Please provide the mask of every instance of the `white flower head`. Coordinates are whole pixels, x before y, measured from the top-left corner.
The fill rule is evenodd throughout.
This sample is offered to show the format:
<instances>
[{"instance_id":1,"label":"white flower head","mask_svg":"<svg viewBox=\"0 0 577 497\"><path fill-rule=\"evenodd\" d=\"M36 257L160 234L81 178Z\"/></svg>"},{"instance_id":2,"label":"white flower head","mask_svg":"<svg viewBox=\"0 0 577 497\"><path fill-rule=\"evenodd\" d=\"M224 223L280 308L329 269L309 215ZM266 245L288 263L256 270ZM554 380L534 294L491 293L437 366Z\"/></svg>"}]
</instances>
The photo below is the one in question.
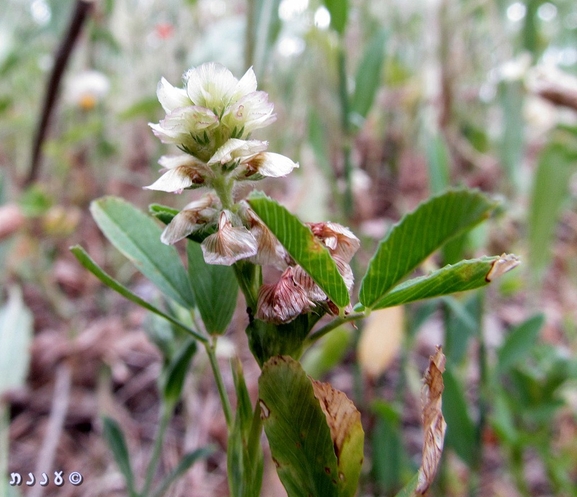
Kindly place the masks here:
<instances>
[{"instance_id":1,"label":"white flower head","mask_svg":"<svg viewBox=\"0 0 577 497\"><path fill-rule=\"evenodd\" d=\"M258 250L258 245L256 240L249 230L242 226L233 226L232 220L234 215L229 211L225 210L220 213L220 215L217 232L209 236L202 242L201 246L205 262L209 264L221 265L225 265L229 266L239 260L255 256Z\"/></svg>"},{"instance_id":2,"label":"white flower head","mask_svg":"<svg viewBox=\"0 0 577 497\"><path fill-rule=\"evenodd\" d=\"M184 74L185 88L177 88L170 84L166 79L162 78L157 87L157 96L167 116L157 124L151 123L154 134L164 143L176 145L188 153L206 161L214 154L216 144L229 137L246 138L251 132L275 122L274 105L268 101L268 95L264 92L256 90L257 84L256 77L251 67L239 81L226 67L216 63L207 63L192 69Z\"/></svg>"},{"instance_id":3,"label":"white flower head","mask_svg":"<svg viewBox=\"0 0 577 497\"><path fill-rule=\"evenodd\" d=\"M208 224L216 221L220 208L220 203L214 194L210 193L205 195L198 200L192 202L185 206L183 210L176 215L164 230L161 236L161 240L164 244L171 245L185 238Z\"/></svg>"},{"instance_id":4,"label":"white flower head","mask_svg":"<svg viewBox=\"0 0 577 497\"><path fill-rule=\"evenodd\" d=\"M211 109L220 115L230 104L234 103L243 97L256 91L257 85L256 77L252 68L247 71L240 81L225 67L217 63L206 63L194 68L190 69L184 76L187 94L194 105L199 105Z\"/></svg>"}]
</instances>

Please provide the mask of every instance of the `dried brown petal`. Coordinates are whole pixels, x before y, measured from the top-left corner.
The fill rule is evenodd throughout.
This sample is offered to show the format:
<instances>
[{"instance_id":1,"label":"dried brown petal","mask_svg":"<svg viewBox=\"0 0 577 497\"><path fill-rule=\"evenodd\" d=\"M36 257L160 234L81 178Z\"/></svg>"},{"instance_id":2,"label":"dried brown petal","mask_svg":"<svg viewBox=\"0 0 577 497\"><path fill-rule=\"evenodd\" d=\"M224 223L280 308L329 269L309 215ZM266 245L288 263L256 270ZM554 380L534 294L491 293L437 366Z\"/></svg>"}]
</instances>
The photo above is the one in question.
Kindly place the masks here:
<instances>
[{"instance_id":1,"label":"dried brown petal","mask_svg":"<svg viewBox=\"0 0 577 497\"><path fill-rule=\"evenodd\" d=\"M310 223L309 225L314 235L322 241L329 250L332 256L336 256L345 262L349 262L360 246L360 241L349 229L337 223L329 222L324 223Z\"/></svg>"},{"instance_id":2,"label":"dried brown petal","mask_svg":"<svg viewBox=\"0 0 577 497\"><path fill-rule=\"evenodd\" d=\"M300 266L295 266L293 269L293 277L294 281L304 289L306 293L308 298L312 301L317 302L322 302L327 300L327 296L323 290L317 285L309 274Z\"/></svg>"},{"instance_id":3,"label":"dried brown petal","mask_svg":"<svg viewBox=\"0 0 577 497\"><path fill-rule=\"evenodd\" d=\"M430 357L430 364L425 374L422 394L424 435L423 458L421 467L419 471L419 479L416 491L421 494L425 493L433 481L440 463L443 449L446 424L442 412L442 394L444 387L442 375L445 369L446 358L442 352L442 348L438 346L435 355Z\"/></svg>"},{"instance_id":4,"label":"dried brown petal","mask_svg":"<svg viewBox=\"0 0 577 497\"><path fill-rule=\"evenodd\" d=\"M277 283L262 285L259 291L257 306L256 318L276 324L287 323L293 320L300 314L309 311L315 304L308 298L304 289L294 281L293 274L293 268L289 267L283 273Z\"/></svg>"},{"instance_id":5,"label":"dried brown petal","mask_svg":"<svg viewBox=\"0 0 577 497\"><path fill-rule=\"evenodd\" d=\"M288 256L286 250L280 243L276 237L249 206L247 202L241 200L239 215L257 241L258 245L258 251L256 255L250 259L250 262L259 265L271 265L280 270L286 269Z\"/></svg>"}]
</instances>

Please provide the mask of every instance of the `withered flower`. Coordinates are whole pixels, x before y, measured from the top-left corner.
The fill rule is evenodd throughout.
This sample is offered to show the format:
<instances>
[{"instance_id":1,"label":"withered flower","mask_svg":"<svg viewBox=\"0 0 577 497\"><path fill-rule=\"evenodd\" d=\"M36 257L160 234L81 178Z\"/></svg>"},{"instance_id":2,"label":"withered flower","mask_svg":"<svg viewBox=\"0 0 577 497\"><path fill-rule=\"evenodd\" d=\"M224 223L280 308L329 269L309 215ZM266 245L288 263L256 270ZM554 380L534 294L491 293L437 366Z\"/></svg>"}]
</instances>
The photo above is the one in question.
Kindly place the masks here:
<instances>
[{"instance_id":1,"label":"withered flower","mask_svg":"<svg viewBox=\"0 0 577 497\"><path fill-rule=\"evenodd\" d=\"M257 306L256 318L265 321L277 324L287 323L293 320L302 313L307 312L313 308L315 304L308 298L307 293L294 279L294 268L288 267L283 273L277 283L273 284L266 284L262 285L259 291Z\"/></svg>"}]
</instances>

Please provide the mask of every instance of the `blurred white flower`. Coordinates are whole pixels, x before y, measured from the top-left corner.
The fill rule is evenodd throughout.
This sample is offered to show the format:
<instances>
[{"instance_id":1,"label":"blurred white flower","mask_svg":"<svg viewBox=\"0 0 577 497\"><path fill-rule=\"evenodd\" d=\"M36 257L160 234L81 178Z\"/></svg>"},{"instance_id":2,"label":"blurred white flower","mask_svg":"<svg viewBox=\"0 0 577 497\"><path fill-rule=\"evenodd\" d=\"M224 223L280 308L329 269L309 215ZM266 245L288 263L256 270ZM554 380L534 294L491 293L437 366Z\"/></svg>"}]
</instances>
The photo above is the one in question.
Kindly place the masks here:
<instances>
[{"instance_id":1,"label":"blurred white flower","mask_svg":"<svg viewBox=\"0 0 577 497\"><path fill-rule=\"evenodd\" d=\"M107 95L110 89L110 83L108 77L98 71L92 70L89 70L73 74L67 81L65 87L64 98L71 104L79 107L84 110L91 110Z\"/></svg>"},{"instance_id":2,"label":"blurred white flower","mask_svg":"<svg viewBox=\"0 0 577 497\"><path fill-rule=\"evenodd\" d=\"M498 76L500 81L509 81L509 82L521 80L525 77L531 65L531 55L525 51L517 57L502 64L498 69Z\"/></svg>"}]
</instances>

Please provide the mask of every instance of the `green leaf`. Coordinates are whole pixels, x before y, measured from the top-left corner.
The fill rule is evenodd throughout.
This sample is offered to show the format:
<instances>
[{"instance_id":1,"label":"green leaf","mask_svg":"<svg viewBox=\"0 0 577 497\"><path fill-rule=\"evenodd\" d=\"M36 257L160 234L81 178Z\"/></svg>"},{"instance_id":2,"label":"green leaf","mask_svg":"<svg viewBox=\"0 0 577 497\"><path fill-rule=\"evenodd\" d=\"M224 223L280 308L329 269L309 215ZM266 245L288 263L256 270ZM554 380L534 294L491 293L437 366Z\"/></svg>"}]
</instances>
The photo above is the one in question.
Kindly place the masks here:
<instances>
[{"instance_id":1,"label":"green leaf","mask_svg":"<svg viewBox=\"0 0 577 497\"><path fill-rule=\"evenodd\" d=\"M279 476L289 497L307 497L311 495L327 497L348 497L355 495L363 457L362 450L364 436L360 422L360 414L345 396L328 385L310 380L298 362L288 357L277 356L270 359L264 366L259 382L259 397L264 427Z\"/></svg>"},{"instance_id":2,"label":"green leaf","mask_svg":"<svg viewBox=\"0 0 577 497\"><path fill-rule=\"evenodd\" d=\"M401 487L403 471L409 459L403 444L403 436L401 426L401 416L394 406L384 401L378 400L370 407L377 417L372 435L372 445L373 449L372 460L372 472L382 491L388 494Z\"/></svg>"},{"instance_id":3,"label":"green leaf","mask_svg":"<svg viewBox=\"0 0 577 497\"><path fill-rule=\"evenodd\" d=\"M189 276L196 303L207 331L211 334L221 334L225 332L232 318L237 303L238 287L234 269L229 266L207 264L204 259L200 245L194 242L188 242L187 247Z\"/></svg>"},{"instance_id":4,"label":"green leaf","mask_svg":"<svg viewBox=\"0 0 577 497\"><path fill-rule=\"evenodd\" d=\"M425 276L411 279L398 285L383 298L373 305L372 310L395 306L416 301L479 288L488 284L486 277L492 268L494 262L500 258L496 256L462 261L453 265L448 265Z\"/></svg>"},{"instance_id":5,"label":"green leaf","mask_svg":"<svg viewBox=\"0 0 577 497\"><path fill-rule=\"evenodd\" d=\"M81 246L77 245L70 248L70 250L75 256L80 263L106 285L132 302L144 308L165 319L196 338L205 343L207 339L184 324L144 300L132 292L127 288L109 275L101 268L97 264L86 252Z\"/></svg>"},{"instance_id":6,"label":"green leaf","mask_svg":"<svg viewBox=\"0 0 577 497\"><path fill-rule=\"evenodd\" d=\"M534 176L529 212L528 227L529 255L530 266L536 281L551 259L551 240L554 234L560 209L569 195L568 186L570 176L575 170L575 157L568 153L566 144L554 142L543 150L540 155L536 172Z\"/></svg>"},{"instance_id":7,"label":"green leaf","mask_svg":"<svg viewBox=\"0 0 577 497\"><path fill-rule=\"evenodd\" d=\"M194 300L191 287L178 253L175 247L165 245L160 241L161 229L152 219L121 198L105 197L91 203L90 210L97 224L113 245L124 255L167 296L186 308L194 307Z\"/></svg>"},{"instance_id":8,"label":"green leaf","mask_svg":"<svg viewBox=\"0 0 577 497\"><path fill-rule=\"evenodd\" d=\"M319 340L312 348L308 350L303 358L302 363L303 368L313 379L318 379L338 364L340 363L350 347L352 339L351 330L344 326L336 329Z\"/></svg>"},{"instance_id":9,"label":"green leaf","mask_svg":"<svg viewBox=\"0 0 577 497\"><path fill-rule=\"evenodd\" d=\"M242 366L242 364L238 358L235 359L232 364L233 379L237 398L237 417L236 421L239 422L244 431L244 435L248 434L247 428L250 428L250 423L252 419L253 413L252 405L244 377Z\"/></svg>"},{"instance_id":10,"label":"green leaf","mask_svg":"<svg viewBox=\"0 0 577 497\"><path fill-rule=\"evenodd\" d=\"M528 319L513 329L508 335L504 343L498 351L498 369L500 373L506 372L522 360L526 358L531 349L536 345L539 333L544 323L544 314L538 314Z\"/></svg>"},{"instance_id":11,"label":"green leaf","mask_svg":"<svg viewBox=\"0 0 577 497\"><path fill-rule=\"evenodd\" d=\"M367 272L362 281L359 297L360 302L366 307L373 308L404 277L414 270L423 260L449 240L486 219L496 204L478 192L466 190L450 190L423 203L414 211L406 216L390 230L386 237L380 244L368 267Z\"/></svg>"},{"instance_id":12,"label":"green leaf","mask_svg":"<svg viewBox=\"0 0 577 497\"><path fill-rule=\"evenodd\" d=\"M260 417L260 410L253 411L251 402L246 385L242 368L242 363L237 359L232 366L237 402L236 416L233 427L228 439L227 460L228 476L230 492L233 497L256 496L260 495L264 463L263 453L261 443L262 425Z\"/></svg>"},{"instance_id":13,"label":"green leaf","mask_svg":"<svg viewBox=\"0 0 577 497\"><path fill-rule=\"evenodd\" d=\"M525 141L524 133L525 123L525 119L523 115L524 101L524 95L525 91L523 81L502 81L498 88L498 100L501 107L503 123L502 139L500 145L500 156L503 167L508 178L514 185L518 187L521 177L522 172L520 166L523 158Z\"/></svg>"},{"instance_id":14,"label":"green leaf","mask_svg":"<svg viewBox=\"0 0 577 497\"><path fill-rule=\"evenodd\" d=\"M323 2L327 8L330 14L331 20L330 24L332 28L336 31L341 35L344 33L347 21L348 13L348 0L323 0Z\"/></svg>"},{"instance_id":15,"label":"green leaf","mask_svg":"<svg viewBox=\"0 0 577 497\"><path fill-rule=\"evenodd\" d=\"M165 493L171 484L175 482L176 480L187 472L193 464L201 459L205 459L214 453L215 449L211 446L207 446L185 454L180 460L177 466L162 482L157 489L152 495L152 497L162 497Z\"/></svg>"},{"instance_id":16,"label":"green leaf","mask_svg":"<svg viewBox=\"0 0 577 497\"><path fill-rule=\"evenodd\" d=\"M181 395L189 365L197 349L196 341L190 337L180 348L172 359L165 372L165 379L163 389L163 396L166 403L170 406L176 405Z\"/></svg>"},{"instance_id":17,"label":"green leaf","mask_svg":"<svg viewBox=\"0 0 577 497\"><path fill-rule=\"evenodd\" d=\"M446 446L454 449L457 454L470 468L475 464L478 453L478 449L474 425L468 413L466 400L463 391L451 369L447 369L443 375L444 382L443 403L443 413L447 426L447 430L445 438Z\"/></svg>"},{"instance_id":18,"label":"green leaf","mask_svg":"<svg viewBox=\"0 0 577 497\"><path fill-rule=\"evenodd\" d=\"M343 308L348 305L349 301L348 291L335 263L326 247L314 236L309 228L303 224L285 208L260 192L253 192L249 198L249 203L255 212L278 239L290 255L313 279L318 285L338 307Z\"/></svg>"},{"instance_id":19,"label":"green leaf","mask_svg":"<svg viewBox=\"0 0 577 497\"><path fill-rule=\"evenodd\" d=\"M8 302L0 310L0 405L2 394L8 390L20 387L25 383L30 360L30 348L33 336L33 315L23 302L20 289L15 286L9 289Z\"/></svg>"},{"instance_id":20,"label":"green leaf","mask_svg":"<svg viewBox=\"0 0 577 497\"><path fill-rule=\"evenodd\" d=\"M429 183L430 189L433 194L439 194L449 186L450 180L450 162L448 148L442 135L429 135L427 142L427 160L429 176Z\"/></svg>"},{"instance_id":21,"label":"green leaf","mask_svg":"<svg viewBox=\"0 0 577 497\"><path fill-rule=\"evenodd\" d=\"M351 110L363 118L366 117L373 103L376 94L381 85L381 75L384 58L384 47L387 37L387 33L385 29L381 29L374 36L368 45L361 61L358 67L355 80L355 89L351 104Z\"/></svg>"},{"instance_id":22,"label":"green leaf","mask_svg":"<svg viewBox=\"0 0 577 497\"><path fill-rule=\"evenodd\" d=\"M396 494L396 497L412 497L417 496L416 491L419 481L419 472L417 472L405 486L401 491Z\"/></svg>"},{"instance_id":23,"label":"green leaf","mask_svg":"<svg viewBox=\"0 0 577 497\"><path fill-rule=\"evenodd\" d=\"M451 297L447 297L442 299L444 306L443 310L445 313L445 340L444 351L448 363L452 365L458 364L467 357L467 352L470 339L480 332L483 315L483 294L480 292L475 292L467 301L463 302Z\"/></svg>"},{"instance_id":24,"label":"green leaf","mask_svg":"<svg viewBox=\"0 0 577 497\"><path fill-rule=\"evenodd\" d=\"M109 417L103 417L103 435L111 450L118 466L125 479L130 497L136 497L137 493L134 486L134 477L130 462L128 450L122 430L116 421Z\"/></svg>"}]
</instances>

